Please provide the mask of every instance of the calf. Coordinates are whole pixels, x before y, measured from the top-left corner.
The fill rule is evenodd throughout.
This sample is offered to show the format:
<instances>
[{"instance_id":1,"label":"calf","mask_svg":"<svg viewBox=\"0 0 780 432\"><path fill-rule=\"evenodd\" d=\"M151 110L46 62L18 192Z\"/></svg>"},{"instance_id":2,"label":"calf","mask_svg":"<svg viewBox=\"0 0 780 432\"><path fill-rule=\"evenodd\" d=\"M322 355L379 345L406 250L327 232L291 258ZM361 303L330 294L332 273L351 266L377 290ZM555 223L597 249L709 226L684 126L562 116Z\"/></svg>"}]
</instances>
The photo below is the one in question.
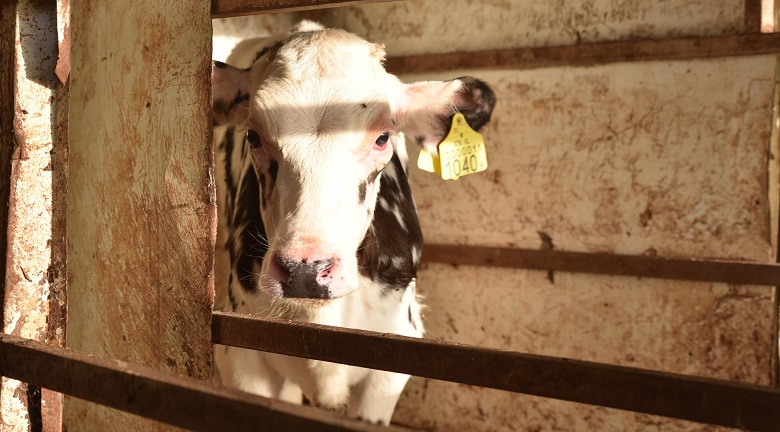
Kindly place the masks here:
<instances>
[{"instance_id":1,"label":"calf","mask_svg":"<svg viewBox=\"0 0 780 432\"><path fill-rule=\"evenodd\" d=\"M419 300L414 286L423 240L407 177L405 134L432 152L447 133L454 112L462 112L472 127L479 128L489 120L496 99L484 82L468 77L445 82L403 83L383 69L384 48L343 31L306 24L302 30L252 50L253 66L243 70L216 61L212 70L214 123L223 127L217 133L218 164L225 174L218 187L225 208L220 222L227 233L226 248L230 255L229 296L231 309L237 312L418 337L423 335ZM303 396L316 405L375 422L388 423L408 375L386 372L235 348L217 347L215 357L219 381L256 394L301 403Z\"/></svg>"}]
</instances>

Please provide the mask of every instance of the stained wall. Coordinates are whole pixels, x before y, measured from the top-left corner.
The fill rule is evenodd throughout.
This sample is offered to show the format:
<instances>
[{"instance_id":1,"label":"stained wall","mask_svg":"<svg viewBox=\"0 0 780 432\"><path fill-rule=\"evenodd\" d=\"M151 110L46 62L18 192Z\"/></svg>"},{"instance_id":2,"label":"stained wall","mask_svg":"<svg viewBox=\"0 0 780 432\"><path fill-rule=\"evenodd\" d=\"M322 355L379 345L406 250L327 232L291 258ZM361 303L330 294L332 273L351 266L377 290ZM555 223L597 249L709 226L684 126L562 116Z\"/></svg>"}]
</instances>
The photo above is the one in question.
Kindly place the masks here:
<instances>
[{"instance_id":1,"label":"stained wall","mask_svg":"<svg viewBox=\"0 0 780 432\"><path fill-rule=\"evenodd\" d=\"M554 249L674 257L716 258L774 263L776 255L770 206L778 191L769 181L771 124L777 65L774 55L702 60L622 63L582 68L457 71L402 77L406 81L475 75L490 83L500 99L492 121L485 129L490 167L487 172L449 183L419 170L412 171L412 183L427 243L539 248L550 238ZM777 301L775 288L489 268L427 264L420 272L418 285L428 307L425 318L428 338L760 384L776 383ZM598 0L534 2L522 1L413 0L320 11L316 18L327 25L344 28L385 45L389 56L566 44L635 38L733 34L744 30L744 2L735 0L710 3L688 0L657 2ZM398 405L394 422L443 431L576 430L712 430L709 426L413 377Z\"/></svg>"},{"instance_id":2,"label":"stained wall","mask_svg":"<svg viewBox=\"0 0 780 432\"><path fill-rule=\"evenodd\" d=\"M485 130L490 168L487 172L448 183L420 170L412 172L412 183L427 243L541 248L544 234L560 250L774 262L769 199L777 190L768 183L769 151L776 66L774 55L723 59L613 64L583 68L552 68L524 71L457 71L402 77L406 81L475 75L490 83L500 99L492 121ZM419 286L429 308L426 314L428 338L768 385L775 381L776 293L774 288L574 274L430 264L420 272ZM666 2L605 1L553 2L507 1L414 1L342 8L324 20L385 44L389 56L551 45L634 38L729 34L744 30L744 3L740 1L709 3L681 0ZM414 377L401 400L394 420L404 424L449 431L494 430L710 430L708 426Z\"/></svg>"}]
</instances>

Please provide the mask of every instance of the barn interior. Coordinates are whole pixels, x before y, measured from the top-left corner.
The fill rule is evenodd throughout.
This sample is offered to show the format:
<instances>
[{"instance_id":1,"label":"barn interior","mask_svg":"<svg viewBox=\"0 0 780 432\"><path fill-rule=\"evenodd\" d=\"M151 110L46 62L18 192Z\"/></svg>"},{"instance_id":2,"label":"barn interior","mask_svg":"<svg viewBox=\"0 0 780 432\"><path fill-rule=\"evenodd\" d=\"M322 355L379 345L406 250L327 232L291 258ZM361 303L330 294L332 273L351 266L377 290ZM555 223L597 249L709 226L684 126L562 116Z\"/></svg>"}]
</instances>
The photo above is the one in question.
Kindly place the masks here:
<instances>
[{"instance_id":1,"label":"barn interior","mask_svg":"<svg viewBox=\"0 0 780 432\"><path fill-rule=\"evenodd\" d=\"M145 377L154 373L128 364L209 382L212 376L212 311L226 306L225 258L214 220L218 215L213 194L210 107L206 89L210 59L224 61L240 40L279 34L304 18L385 44L387 69L406 82L473 75L488 82L499 97L496 109L484 130L489 169L451 182L413 167L409 176L427 244L417 285L425 304L426 339L685 376L678 388L683 396L700 382L731 383L737 413L780 401L780 268L778 264L780 112L779 5L772 0L664 1L589 0L534 2L527 0L430 0L344 2L219 0L172 5L151 2L75 4L68 1L0 0L0 127L0 199L9 203L0 219L3 336L0 341L0 430L164 430L192 425L185 414L168 417L141 403L166 397L134 381L103 385L90 374L62 382L44 372L52 366L14 337L44 342L61 359L76 351L123 363L100 364ZM416 376L409 381L393 417L393 427L441 431L772 430L779 422L769 410L750 419L720 419L717 406L704 407L702 417L653 415L665 408L615 409L598 402L600 396L553 398ZM627 385L624 398L643 393L659 406L677 394ZM742 390L761 393L761 399L741 399ZM365 430L351 423L334 423L344 430ZM419 148L409 144L410 160L416 161ZM502 372L487 369L472 374L494 376Z\"/></svg>"},{"instance_id":2,"label":"barn interior","mask_svg":"<svg viewBox=\"0 0 780 432\"><path fill-rule=\"evenodd\" d=\"M508 68L484 52L531 47L564 46L612 41L727 35L746 32L744 1L705 4L685 0L648 4L607 1L549 2L506 1L488 2L420 0L214 20L214 57L225 61L231 46L243 39L278 34L305 18L385 44L388 69L405 81L450 79L468 74L486 80L498 94L497 110L483 132L488 148L489 170L450 182L415 168L410 177L427 244L456 247L452 253L469 254L469 247L536 249L688 259L775 262L777 254L777 186L776 177L777 115L777 56L769 55L578 64L573 57L548 66ZM763 385L777 383L777 297L775 287L733 283L702 282L425 262L417 284L428 308L425 317L428 338L508 350L637 367ZM702 430L699 424L422 378L411 379L394 419L401 424L432 430ZM470 68L439 67L439 54L459 53ZM419 148L409 145L410 159L416 161ZM404 63L394 58L416 56Z\"/></svg>"}]
</instances>

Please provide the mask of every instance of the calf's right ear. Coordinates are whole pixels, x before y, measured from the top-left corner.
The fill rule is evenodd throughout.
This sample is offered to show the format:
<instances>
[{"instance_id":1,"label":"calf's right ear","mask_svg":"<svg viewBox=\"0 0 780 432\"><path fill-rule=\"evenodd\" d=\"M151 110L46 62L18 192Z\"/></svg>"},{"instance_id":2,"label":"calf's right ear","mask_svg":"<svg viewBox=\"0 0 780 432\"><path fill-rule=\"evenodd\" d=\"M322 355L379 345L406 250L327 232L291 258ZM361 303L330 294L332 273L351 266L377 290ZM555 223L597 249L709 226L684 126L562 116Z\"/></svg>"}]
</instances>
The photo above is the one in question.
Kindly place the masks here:
<instances>
[{"instance_id":1,"label":"calf's right ear","mask_svg":"<svg viewBox=\"0 0 780 432\"><path fill-rule=\"evenodd\" d=\"M251 94L251 69L240 69L215 60L212 64L212 98L213 126L242 124L246 119L249 113L249 101Z\"/></svg>"}]
</instances>

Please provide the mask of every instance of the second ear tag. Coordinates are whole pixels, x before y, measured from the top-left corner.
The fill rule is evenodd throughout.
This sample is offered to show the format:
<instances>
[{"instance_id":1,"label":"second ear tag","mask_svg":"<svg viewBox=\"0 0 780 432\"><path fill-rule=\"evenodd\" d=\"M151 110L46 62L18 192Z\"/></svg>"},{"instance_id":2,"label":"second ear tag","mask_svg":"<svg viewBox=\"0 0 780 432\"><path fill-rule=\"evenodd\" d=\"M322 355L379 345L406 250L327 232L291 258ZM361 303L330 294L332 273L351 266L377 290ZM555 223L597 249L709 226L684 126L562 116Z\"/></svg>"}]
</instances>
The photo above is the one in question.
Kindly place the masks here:
<instances>
[{"instance_id":1,"label":"second ear tag","mask_svg":"<svg viewBox=\"0 0 780 432\"><path fill-rule=\"evenodd\" d=\"M443 180L455 180L463 176L487 170L487 161L485 145L482 135L475 131L470 127L461 113L455 113L449 134L438 146L438 157L432 155L425 150L421 150L418 160L418 167L423 170L440 174Z\"/></svg>"}]
</instances>

